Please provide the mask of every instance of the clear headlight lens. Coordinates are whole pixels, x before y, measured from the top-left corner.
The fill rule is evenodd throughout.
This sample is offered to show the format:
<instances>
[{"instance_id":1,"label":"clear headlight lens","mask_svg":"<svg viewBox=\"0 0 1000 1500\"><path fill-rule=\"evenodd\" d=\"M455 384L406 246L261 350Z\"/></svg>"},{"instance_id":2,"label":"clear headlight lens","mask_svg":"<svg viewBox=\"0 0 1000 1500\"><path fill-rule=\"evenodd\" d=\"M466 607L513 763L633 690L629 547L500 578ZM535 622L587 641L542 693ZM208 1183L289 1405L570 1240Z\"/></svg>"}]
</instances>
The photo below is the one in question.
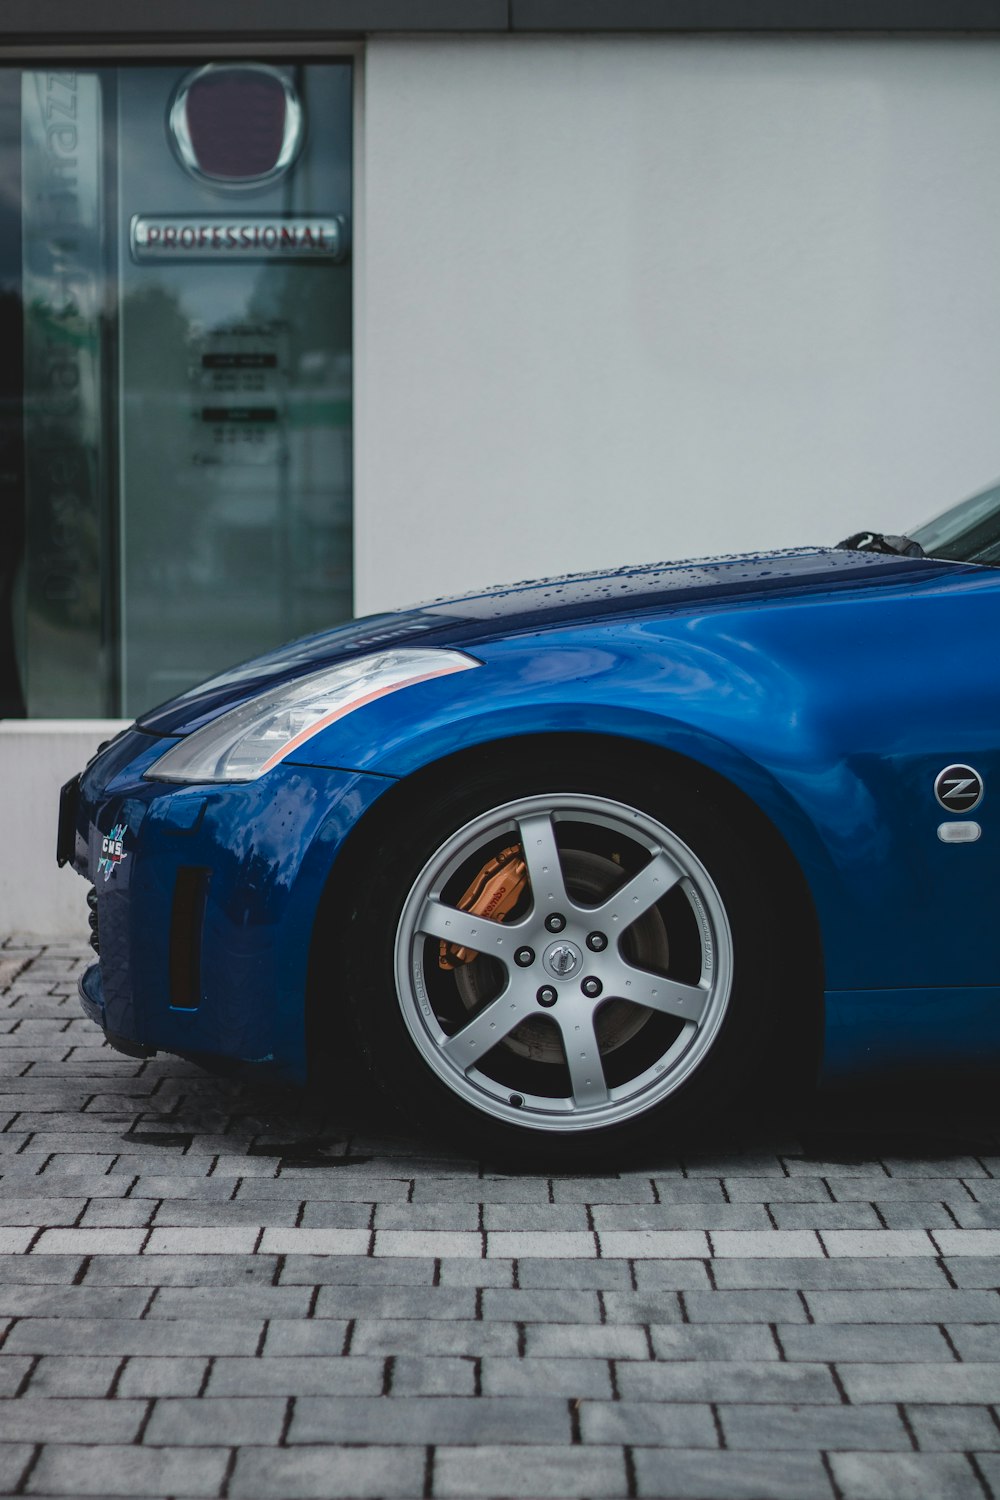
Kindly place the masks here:
<instances>
[{"instance_id":1,"label":"clear headlight lens","mask_svg":"<svg viewBox=\"0 0 1000 1500\"><path fill-rule=\"evenodd\" d=\"M267 691L222 715L169 749L145 774L148 779L184 782L248 781L257 779L323 729L367 703L412 684L481 665L476 660L460 652L441 649L403 648L372 655L319 671Z\"/></svg>"}]
</instances>

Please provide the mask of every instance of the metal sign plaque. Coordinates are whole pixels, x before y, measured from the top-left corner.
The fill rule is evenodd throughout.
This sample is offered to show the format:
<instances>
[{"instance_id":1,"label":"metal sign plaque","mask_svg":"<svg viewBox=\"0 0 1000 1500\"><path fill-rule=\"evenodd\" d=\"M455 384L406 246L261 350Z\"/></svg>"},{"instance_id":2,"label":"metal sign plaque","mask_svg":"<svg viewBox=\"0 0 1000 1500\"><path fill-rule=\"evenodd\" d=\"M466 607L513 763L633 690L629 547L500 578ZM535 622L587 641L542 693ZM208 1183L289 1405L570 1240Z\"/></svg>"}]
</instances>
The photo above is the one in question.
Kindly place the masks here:
<instances>
[{"instance_id":1,"label":"metal sign plaque","mask_svg":"<svg viewBox=\"0 0 1000 1500\"><path fill-rule=\"evenodd\" d=\"M133 260L139 263L150 261L245 261L304 260L343 261L348 253L345 216L175 216L136 214L130 222L130 247Z\"/></svg>"}]
</instances>

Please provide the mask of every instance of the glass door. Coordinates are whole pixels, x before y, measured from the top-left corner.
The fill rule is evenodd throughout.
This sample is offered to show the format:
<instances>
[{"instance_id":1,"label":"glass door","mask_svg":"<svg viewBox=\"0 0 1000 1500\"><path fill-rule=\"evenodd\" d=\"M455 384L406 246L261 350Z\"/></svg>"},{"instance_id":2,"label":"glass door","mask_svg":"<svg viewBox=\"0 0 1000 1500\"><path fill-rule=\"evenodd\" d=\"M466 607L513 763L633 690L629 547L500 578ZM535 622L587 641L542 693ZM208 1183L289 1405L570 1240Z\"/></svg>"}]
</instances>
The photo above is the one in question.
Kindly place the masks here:
<instances>
[{"instance_id":1,"label":"glass door","mask_svg":"<svg viewBox=\"0 0 1000 1500\"><path fill-rule=\"evenodd\" d=\"M27 713L61 717L138 712L245 656L350 617L352 576L351 335L351 68L348 61L285 66L261 61L23 73L20 79L19 180L23 380L19 413L24 463L22 556L13 526L7 597L0 595L0 690L6 638ZM8 189L15 113L0 91L0 127L6 135Z\"/></svg>"}]
</instances>

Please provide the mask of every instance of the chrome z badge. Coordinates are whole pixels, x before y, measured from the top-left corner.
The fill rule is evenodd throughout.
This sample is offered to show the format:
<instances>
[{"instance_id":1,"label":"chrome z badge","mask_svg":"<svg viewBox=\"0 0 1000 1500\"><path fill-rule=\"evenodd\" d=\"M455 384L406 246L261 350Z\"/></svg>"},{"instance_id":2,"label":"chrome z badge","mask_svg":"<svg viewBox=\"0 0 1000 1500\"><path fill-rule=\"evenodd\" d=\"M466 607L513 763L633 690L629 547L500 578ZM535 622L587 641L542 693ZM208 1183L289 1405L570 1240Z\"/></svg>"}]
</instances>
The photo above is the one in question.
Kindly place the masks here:
<instances>
[{"instance_id":1,"label":"chrome z badge","mask_svg":"<svg viewBox=\"0 0 1000 1500\"><path fill-rule=\"evenodd\" d=\"M948 811L966 813L978 806L984 794L984 785L981 777L973 768L961 764L948 766L937 775L934 784L934 794L939 804Z\"/></svg>"}]
</instances>

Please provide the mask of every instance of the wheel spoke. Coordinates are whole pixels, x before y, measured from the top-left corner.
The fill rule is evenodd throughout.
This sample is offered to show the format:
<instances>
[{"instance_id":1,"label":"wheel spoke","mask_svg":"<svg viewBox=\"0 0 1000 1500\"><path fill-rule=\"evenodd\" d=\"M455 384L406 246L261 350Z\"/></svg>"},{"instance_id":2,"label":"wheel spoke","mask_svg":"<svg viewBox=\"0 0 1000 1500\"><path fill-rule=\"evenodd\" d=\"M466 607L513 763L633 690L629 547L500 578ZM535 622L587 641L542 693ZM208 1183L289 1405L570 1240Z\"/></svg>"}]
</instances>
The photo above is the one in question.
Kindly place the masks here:
<instances>
[{"instance_id":1,"label":"wheel spoke","mask_svg":"<svg viewBox=\"0 0 1000 1500\"><path fill-rule=\"evenodd\" d=\"M550 910L563 911L570 904L566 893L559 854L554 833L553 821L548 814L535 814L521 818L518 823L524 857L527 864L535 914L544 913Z\"/></svg>"},{"instance_id":2,"label":"wheel spoke","mask_svg":"<svg viewBox=\"0 0 1000 1500\"><path fill-rule=\"evenodd\" d=\"M700 1023L710 997L709 990L700 986L684 984L674 980L654 975L621 961L618 967L618 977L607 986L609 994L613 985L615 994L620 998L682 1020Z\"/></svg>"},{"instance_id":3,"label":"wheel spoke","mask_svg":"<svg viewBox=\"0 0 1000 1500\"><path fill-rule=\"evenodd\" d=\"M683 872L675 862L662 851L658 851L645 867L622 886L604 903L592 911L591 915L595 924L624 930L643 915L683 878Z\"/></svg>"},{"instance_id":4,"label":"wheel spoke","mask_svg":"<svg viewBox=\"0 0 1000 1500\"><path fill-rule=\"evenodd\" d=\"M574 1019L562 1022L560 1027L570 1076L574 1104L579 1108L590 1107L608 1102L609 1095L595 1031L593 1012L578 1013Z\"/></svg>"},{"instance_id":5,"label":"wheel spoke","mask_svg":"<svg viewBox=\"0 0 1000 1500\"><path fill-rule=\"evenodd\" d=\"M508 989L488 1005L465 1026L444 1043L441 1050L450 1061L456 1064L465 1072L508 1035L534 1006L532 998L518 998L517 994Z\"/></svg>"},{"instance_id":6,"label":"wheel spoke","mask_svg":"<svg viewBox=\"0 0 1000 1500\"><path fill-rule=\"evenodd\" d=\"M497 950L510 951L513 943L509 926L506 930L501 924L446 905L435 897L426 901L416 925L418 931L479 952L497 955Z\"/></svg>"}]
</instances>

